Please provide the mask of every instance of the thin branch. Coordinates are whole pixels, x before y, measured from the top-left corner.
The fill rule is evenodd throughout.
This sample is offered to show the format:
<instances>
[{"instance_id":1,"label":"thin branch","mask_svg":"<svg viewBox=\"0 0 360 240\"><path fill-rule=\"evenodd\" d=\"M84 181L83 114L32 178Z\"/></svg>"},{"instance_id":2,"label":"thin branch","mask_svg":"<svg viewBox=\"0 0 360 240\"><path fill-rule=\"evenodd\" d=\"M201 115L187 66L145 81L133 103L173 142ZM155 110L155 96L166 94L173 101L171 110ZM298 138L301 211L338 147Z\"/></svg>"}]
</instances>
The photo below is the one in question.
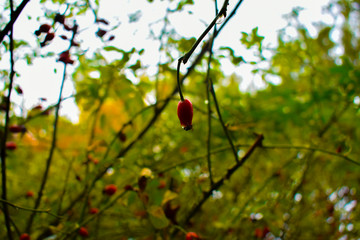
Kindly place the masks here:
<instances>
[{"instance_id":1,"label":"thin branch","mask_svg":"<svg viewBox=\"0 0 360 240\"><path fill-rule=\"evenodd\" d=\"M19 5L15 11L11 11L13 12L12 16L10 20L2 31L0 31L0 43L2 42L4 38L11 30L12 29L15 22L26 5L30 0L23 0L20 5Z\"/></svg>"},{"instance_id":2,"label":"thin branch","mask_svg":"<svg viewBox=\"0 0 360 240\"><path fill-rule=\"evenodd\" d=\"M118 202L118 200L124 196L128 191L126 190L120 194L112 199L109 203L102 208L95 214L93 214L83 221L75 226L74 228L64 234L66 235L60 238L61 239L69 239L74 233L80 229L80 227L84 226L88 224L101 215L108 209Z\"/></svg>"},{"instance_id":3,"label":"thin branch","mask_svg":"<svg viewBox=\"0 0 360 240\"><path fill-rule=\"evenodd\" d=\"M47 182L51 164L53 159L53 155L56 147L57 139L58 124L59 118L60 108L62 100L62 96L64 85L66 78L67 67L67 63L64 63L64 67L62 80L57 104L55 110L55 117L53 125L53 130L51 146L49 152L43 177L41 183L37 198L36 197L34 208L37 209L40 205L44 190ZM33 212L30 216L27 224L26 231L26 232L30 233L33 222L36 212ZM77 33L78 26L75 22L72 32L72 38L70 42L69 51L72 46L72 44Z\"/></svg>"},{"instance_id":4,"label":"thin branch","mask_svg":"<svg viewBox=\"0 0 360 240\"><path fill-rule=\"evenodd\" d=\"M184 99L181 88L180 73L180 67L183 60L183 57L181 57L178 59L177 68L177 78L178 90L180 97L180 99L183 103Z\"/></svg>"},{"instance_id":5,"label":"thin branch","mask_svg":"<svg viewBox=\"0 0 360 240\"><path fill-rule=\"evenodd\" d=\"M234 173L241 167L252 154L257 147L261 147L262 146L262 142L264 138L262 134L259 134L256 139L255 141L250 147L246 153L241 159L241 161L237 162L233 167L229 169L225 175L211 187L211 189L206 192L203 193L203 197L193 208L186 217L184 223L185 226L195 214L199 211L202 206L209 198L213 193L216 189L217 190L224 184L225 180L226 180L230 179L233 174Z\"/></svg>"},{"instance_id":6,"label":"thin branch","mask_svg":"<svg viewBox=\"0 0 360 240\"><path fill-rule=\"evenodd\" d=\"M239 163L239 158L233 142L226 126L225 125L224 121L223 121L219 106L214 89L212 80L210 78L210 91L213 97L214 101L214 102L219 119L220 122L224 132L227 138L233 152L234 157L236 162Z\"/></svg>"},{"instance_id":7,"label":"thin branch","mask_svg":"<svg viewBox=\"0 0 360 240\"><path fill-rule=\"evenodd\" d=\"M226 18L227 7L229 3L229 0L225 0L223 5L220 11L213 20L210 24L201 35L194 44L188 53L187 53L182 57L182 61L185 65L199 44L212 28L220 17L225 16Z\"/></svg>"},{"instance_id":8,"label":"thin branch","mask_svg":"<svg viewBox=\"0 0 360 240\"><path fill-rule=\"evenodd\" d=\"M46 213L57 218L62 218L61 216L54 214L50 212L52 210L50 209L45 209L45 210L29 208L25 207L19 206L8 201L3 199L0 199L0 203L1 201L2 203L10 206L16 209L17 210L21 209L20 210L33 212L40 213Z\"/></svg>"},{"instance_id":9,"label":"thin branch","mask_svg":"<svg viewBox=\"0 0 360 240\"><path fill-rule=\"evenodd\" d=\"M177 70L177 77L178 89L181 101L184 101L184 98L181 90L180 77L180 71L181 63L182 63L186 64L192 54L203 39L213 27L216 23L218 19L222 16L226 16L227 8L229 1L230 0L225 0L222 8L210 24L196 41L192 47L189 52L188 52L183 56L178 59ZM208 41L206 45L210 45Z\"/></svg>"},{"instance_id":10,"label":"thin branch","mask_svg":"<svg viewBox=\"0 0 360 240\"><path fill-rule=\"evenodd\" d=\"M43 177L41 183L37 198L36 197L34 208L37 209L40 205L45 187L47 182L51 164L52 162L54 151L56 147L57 133L58 127L59 113L62 95L64 84L66 77L66 72L67 64L64 63L64 68L62 82L61 84L59 96L58 103L56 106L55 113L55 117L53 125L53 129L52 140L50 149L48 157L46 161L46 165ZM26 231L26 232L30 233L30 232L32 225L36 212L33 212L30 216L27 224Z\"/></svg>"},{"instance_id":11,"label":"thin branch","mask_svg":"<svg viewBox=\"0 0 360 240\"><path fill-rule=\"evenodd\" d=\"M8 129L10 117L11 94L12 90L15 73L14 66L15 65L14 58L14 52L13 25L11 25L9 31L10 29L10 39L9 37L10 45L10 69L9 82L8 95L6 98L6 105L5 120L4 135L1 144L1 163L2 185L2 197L4 201L7 201L7 183L6 160L6 143L8 135ZM9 240L13 239L11 231L11 221L9 212L8 205L3 202L3 207L5 223ZM14 1L10 0L11 20L14 20L13 2Z\"/></svg>"},{"instance_id":12,"label":"thin branch","mask_svg":"<svg viewBox=\"0 0 360 240\"><path fill-rule=\"evenodd\" d=\"M66 174L64 182L64 186L59 198L59 204L57 214L61 215L60 214L61 210L63 201L66 191L66 189L68 184L71 168L72 170L72 166L74 161L73 159L69 164L68 168L66 172Z\"/></svg>"},{"instance_id":13,"label":"thin branch","mask_svg":"<svg viewBox=\"0 0 360 240\"><path fill-rule=\"evenodd\" d=\"M353 160L355 159L350 158L347 156L334 152L327 150L314 147L301 146L281 145L272 145L274 146L268 145L270 146L263 146L263 148L270 149L291 149L306 150L320 152L325 153L329 155L335 156L339 158L341 158L356 165L360 166L360 162Z\"/></svg>"}]
</instances>

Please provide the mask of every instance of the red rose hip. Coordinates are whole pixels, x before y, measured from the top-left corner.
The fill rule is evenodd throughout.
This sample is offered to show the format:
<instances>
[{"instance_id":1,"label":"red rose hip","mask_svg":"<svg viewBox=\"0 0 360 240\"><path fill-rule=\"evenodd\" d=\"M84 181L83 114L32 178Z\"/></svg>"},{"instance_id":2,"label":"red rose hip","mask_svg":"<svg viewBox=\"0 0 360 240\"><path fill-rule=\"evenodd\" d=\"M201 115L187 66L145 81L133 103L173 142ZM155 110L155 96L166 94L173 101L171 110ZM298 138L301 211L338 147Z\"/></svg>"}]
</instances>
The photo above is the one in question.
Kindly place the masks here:
<instances>
[{"instance_id":1,"label":"red rose hip","mask_svg":"<svg viewBox=\"0 0 360 240\"><path fill-rule=\"evenodd\" d=\"M184 100L179 102L178 105L177 110L177 114L181 125L186 131L192 129L193 108L192 104L188 99L184 99Z\"/></svg>"},{"instance_id":2,"label":"red rose hip","mask_svg":"<svg viewBox=\"0 0 360 240\"><path fill-rule=\"evenodd\" d=\"M16 143L11 141L7 142L6 143L6 149L11 150L15 150L17 147Z\"/></svg>"},{"instance_id":3,"label":"red rose hip","mask_svg":"<svg viewBox=\"0 0 360 240\"><path fill-rule=\"evenodd\" d=\"M30 238L29 234L25 233L21 234L21 235L19 239L22 240L30 240Z\"/></svg>"},{"instance_id":4,"label":"red rose hip","mask_svg":"<svg viewBox=\"0 0 360 240\"><path fill-rule=\"evenodd\" d=\"M110 185L105 186L105 189L104 187L103 193L109 196L111 196L116 193L117 189L117 186L113 184L108 184Z\"/></svg>"},{"instance_id":5,"label":"red rose hip","mask_svg":"<svg viewBox=\"0 0 360 240\"><path fill-rule=\"evenodd\" d=\"M186 235L186 240L193 240L200 239L198 235L194 232L188 232Z\"/></svg>"},{"instance_id":6,"label":"red rose hip","mask_svg":"<svg viewBox=\"0 0 360 240\"><path fill-rule=\"evenodd\" d=\"M84 237L88 237L89 236L89 232L88 232L87 228L83 227L81 227L78 232L80 236Z\"/></svg>"}]
</instances>

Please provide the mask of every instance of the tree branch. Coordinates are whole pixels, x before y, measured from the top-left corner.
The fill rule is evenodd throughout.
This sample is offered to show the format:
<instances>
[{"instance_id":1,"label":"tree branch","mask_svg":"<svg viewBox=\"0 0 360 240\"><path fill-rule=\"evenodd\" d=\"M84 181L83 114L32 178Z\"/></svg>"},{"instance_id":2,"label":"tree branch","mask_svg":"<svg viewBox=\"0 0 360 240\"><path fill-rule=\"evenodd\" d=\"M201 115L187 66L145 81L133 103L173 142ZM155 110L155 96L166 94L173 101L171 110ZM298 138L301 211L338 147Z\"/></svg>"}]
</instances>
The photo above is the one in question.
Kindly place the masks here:
<instances>
[{"instance_id":1,"label":"tree branch","mask_svg":"<svg viewBox=\"0 0 360 240\"><path fill-rule=\"evenodd\" d=\"M204 193L202 198L199 202L190 212L185 219L184 225L186 225L195 214L199 211L201 207L208 199L212 194L213 192L214 191L218 189L224 184L225 180L230 179L234 172L235 173L237 169L241 167L251 155L257 147L261 147L262 146L262 142L264 138L262 134L258 134L257 138L255 141L250 147L246 153L241 159L238 163L236 163L233 167L229 169L225 175L211 187L211 189Z\"/></svg>"},{"instance_id":2,"label":"tree branch","mask_svg":"<svg viewBox=\"0 0 360 240\"><path fill-rule=\"evenodd\" d=\"M59 119L60 107L62 100L62 96L64 85L66 78L67 63L64 63L64 67L62 80L57 104L55 110L55 117L53 125L53 130L51 146L49 152L48 159L47 157L46 164L44 174L41 183L37 198L36 197L34 208L37 209L40 205L43 194L44 189L47 182L51 164L52 162L54 151L56 147L57 139L58 123ZM33 212L30 216L27 224L26 231L26 232L30 233L32 225L36 212ZM69 50L71 49L73 41L77 33L78 25L77 27L76 22L73 27L72 39L71 39L69 48L67 49Z\"/></svg>"},{"instance_id":3,"label":"tree branch","mask_svg":"<svg viewBox=\"0 0 360 240\"><path fill-rule=\"evenodd\" d=\"M13 13L11 18L10 20L5 27L0 33L0 43L2 42L4 38L9 32L12 29L15 22L26 5L30 0L23 0L21 3Z\"/></svg>"},{"instance_id":4,"label":"tree branch","mask_svg":"<svg viewBox=\"0 0 360 240\"><path fill-rule=\"evenodd\" d=\"M15 65L14 58L14 52L13 25L11 25L9 29L10 31L10 69L9 82L8 95L6 98L6 107L5 118L4 135L1 144L1 163L2 185L2 196L3 200L7 202L7 183L6 160L6 143L8 135L8 129L10 117L11 94L12 90L15 73L14 66ZM9 240L13 239L11 231L11 225L10 227L11 222L9 213L8 206L5 202L3 202L3 207L5 223ZM14 1L10 0L11 20L14 20L13 2Z\"/></svg>"}]
</instances>

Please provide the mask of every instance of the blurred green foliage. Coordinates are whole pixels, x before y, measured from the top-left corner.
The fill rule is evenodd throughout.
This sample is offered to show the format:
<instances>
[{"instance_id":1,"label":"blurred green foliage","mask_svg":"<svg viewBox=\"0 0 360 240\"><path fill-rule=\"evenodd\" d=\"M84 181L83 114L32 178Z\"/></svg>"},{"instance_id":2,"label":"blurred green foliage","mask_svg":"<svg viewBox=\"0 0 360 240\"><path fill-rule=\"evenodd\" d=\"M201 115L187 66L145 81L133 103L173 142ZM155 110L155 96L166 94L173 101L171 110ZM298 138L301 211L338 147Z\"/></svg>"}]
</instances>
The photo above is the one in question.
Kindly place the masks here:
<instances>
[{"instance_id":1,"label":"blurred green foliage","mask_svg":"<svg viewBox=\"0 0 360 240\"><path fill-rule=\"evenodd\" d=\"M241 92L239 88L242 78L236 75L227 76L221 69L221 59L228 58L234 66L249 64L230 47L225 46L214 53L210 76L213 81L222 116L240 157L244 155L255 140L255 133L264 135L263 145L257 148L244 165L237 170L202 206L186 225L185 220L189 213L211 187L207 160L208 118L211 117L210 154L214 182L221 180L235 163L233 154L216 112L213 99L207 102L205 77L207 62L204 58L184 82L183 90L194 106L194 130L186 132L181 129L176 113L178 98L176 91L176 70L173 63L172 50L182 54L190 49L196 39L180 38L170 32L161 36L166 43L166 61L159 62L156 76L149 76L141 57L145 49L124 50L108 43L103 45L91 56L78 52L78 64L71 77L76 89L75 100L81 112L79 123L74 124L62 117L58 126L57 145L44 197L40 208L62 216L57 218L46 213L37 214L31 233L32 239L66 239L81 226L86 226L92 239L185 239L186 232L196 232L203 239L342 239L357 239L360 235L359 181L360 107L360 37L355 29L360 27L359 0L332 2L326 10L341 15L341 24L320 25L316 35L311 35L298 18L302 11L298 9L290 16L288 27L279 33L277 48L268 50L262 43L265 37L258 35L258 26L249 33L242 33L241 43L253 51L258 60L249 63L255 67L254 73L262 78L265 87L252 92ZM10 139L19 145L15 151L8 151L8 201L16 205L31 208L36 198L53 132L53 115L35 109L21 116L11 113L11 124L24 124L27 130L24 134L11 134ZM23 233L30 212L10 207L15 233ZM116 184L117 192L112 197L102 191L107 184ZM0 239L6 238L3 214L0 210ZM109 63L103 55L111 52L119 55ZM178 11L194 1L178 1ZM296 36L286 34L287 28L296 28ZM130 69L138 81L130 80L126 71ZM90 208L100 208L98 215L91 215ZM271 51L271 58L263 58L263 51ZM337 42L332 36L335 30L341 35ZM18 41L16 47L27 46L26 41ZM9 70L2 70L1 75L5 77ZM4 125L4 116L1 112L0 119ZM51 1L61 5L66 1ZM27 196L28 191L34 192L34 196ZM3 97L7 86L0 91ZM211 113L206 112L210 103ZM96 8L102 2L95 1ZM281 80L274 84L273 78Z\"/></svg>"}]
</instances>

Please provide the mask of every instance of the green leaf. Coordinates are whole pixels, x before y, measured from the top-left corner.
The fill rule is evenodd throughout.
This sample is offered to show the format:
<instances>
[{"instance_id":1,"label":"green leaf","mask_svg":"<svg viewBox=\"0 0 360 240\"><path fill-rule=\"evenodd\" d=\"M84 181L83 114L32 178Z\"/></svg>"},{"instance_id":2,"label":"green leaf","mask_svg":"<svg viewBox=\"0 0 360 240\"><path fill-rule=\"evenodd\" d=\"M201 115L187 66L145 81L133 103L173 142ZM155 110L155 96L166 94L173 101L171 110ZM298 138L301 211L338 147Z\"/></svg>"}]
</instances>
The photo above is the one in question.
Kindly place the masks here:
<instances>
[{"instance_id":1,"label":"green leaf","mask_svg":"<svg viewBox=\"0 0 360 240\"><path fill-rule=\"evenodd\" d=\"M162 229L168 226L169 225L169 221L166 217L164 212L162 208L158 206L152 206L148 209L149 219L153 226L157 229Z\"/></svg>"}]
</instances>

